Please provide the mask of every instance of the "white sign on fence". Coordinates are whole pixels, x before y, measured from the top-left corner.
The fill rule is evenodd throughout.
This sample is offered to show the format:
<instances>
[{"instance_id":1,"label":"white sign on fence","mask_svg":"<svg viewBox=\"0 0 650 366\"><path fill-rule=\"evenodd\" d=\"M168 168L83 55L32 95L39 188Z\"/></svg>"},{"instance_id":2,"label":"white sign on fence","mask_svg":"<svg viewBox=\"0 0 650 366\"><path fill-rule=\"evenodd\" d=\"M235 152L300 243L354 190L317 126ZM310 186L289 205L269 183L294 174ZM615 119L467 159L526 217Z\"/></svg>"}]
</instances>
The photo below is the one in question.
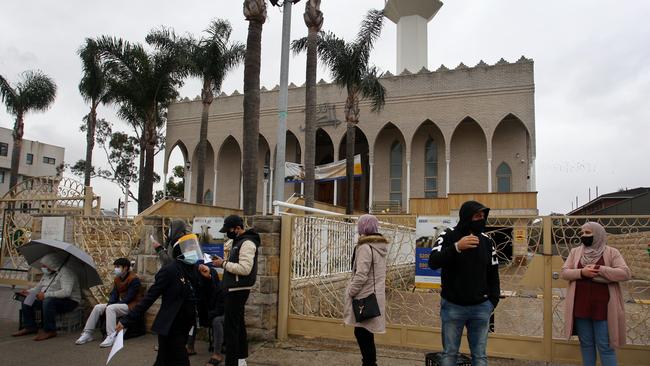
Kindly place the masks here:
<instances>
[{"instance_id":1,"label":"white sign on fence","mask_svg":"<svg viewBox=\"0 0 650 366\"><path fill-rule=\"evenodd\" d=\"M51 239L55 240L64 241L65 223L65 217L61 216L53 216L51 217L43 217L42 220L41 235L41 239Z\"/></svg>"}]
</instances>

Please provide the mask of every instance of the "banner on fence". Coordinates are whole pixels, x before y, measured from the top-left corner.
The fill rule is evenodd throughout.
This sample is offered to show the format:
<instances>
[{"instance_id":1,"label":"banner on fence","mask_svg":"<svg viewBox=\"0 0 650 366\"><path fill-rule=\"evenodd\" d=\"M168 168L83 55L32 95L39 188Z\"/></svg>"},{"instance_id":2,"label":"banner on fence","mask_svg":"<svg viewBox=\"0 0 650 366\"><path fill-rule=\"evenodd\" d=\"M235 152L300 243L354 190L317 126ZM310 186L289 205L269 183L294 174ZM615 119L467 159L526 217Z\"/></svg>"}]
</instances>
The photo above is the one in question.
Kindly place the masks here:
<instances>
[{"instance_id":1,"label":"banner on fence","mask_svg":"<svg viewBox=\"0 0 650 366\"><path fill-rule=\"evenodd\" d=\"M224 257L224 234L219 232L219 231L223 225L224 219L223 217L197 217L193 219L192 232L198 236L200 244L204 253L211 256L218 256L222 258Z\"/></svg>"},{"instance_id":2,"label":"banner on fence","mask_svg":"<svg viewBox=\"0 0 650 366\"><path fill-rule=\"evenodd\" d=\"M441 285L440 270L433 270L428 267L428 259L432 249L433 245L439 234L447 228L455 226L457 222L455 218L444 216L422 216L417 218L416 225L416 236L415 287L425 289L440 288Z\"/></svg>"},{"instance_id":3,"label":"banner on fence","mask_svg":"<svg viewBox=\"0 0 650 366\"><path fill-rule=\"evenodd\" d=\"M338 180L346 178L346 160L341 160L321 165L315 167L315 180L321 182ZM285 182L290 183L301 183L304 179L304 166L297 163L285 162ZM358 177L362 175L361 155L356 155L354 158L354 176Z\"/></svg>"}]
</instances>

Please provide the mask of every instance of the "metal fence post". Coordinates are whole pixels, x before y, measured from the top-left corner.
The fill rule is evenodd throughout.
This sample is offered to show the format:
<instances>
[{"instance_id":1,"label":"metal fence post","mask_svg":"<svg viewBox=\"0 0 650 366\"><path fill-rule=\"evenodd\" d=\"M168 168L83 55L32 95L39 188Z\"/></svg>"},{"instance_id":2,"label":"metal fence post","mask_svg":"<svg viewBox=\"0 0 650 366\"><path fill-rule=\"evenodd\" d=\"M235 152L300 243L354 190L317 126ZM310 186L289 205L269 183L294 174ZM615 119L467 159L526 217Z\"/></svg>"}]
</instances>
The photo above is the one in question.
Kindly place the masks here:
<instances>
[{"instance_id":1,"label":"metal fence post","mask_svg":"<svg viewBox=\"0 0 650 366\"><path fill-rule=\"evenodd\" d=\"M553 360L553 302L552 279L552 219L549 215L542 218L543 222L543 256L544 260L543 315L543 341L544 357L545 361L550 362Z\"/></svg>"},{"instance_id":2,"label":"metal fence post","mask_svg":"<svg viewBox=\"0 0 650 366\"><path fill-rule=\"evenodd\" d=\"M279 274L279 286L278 315L277 338L280 340L286 340L288 337L288 321L290 298L291 262L291 254L293 223L292 217L288 216L282 216L280 245Z\"/></svg>"}]
</instances>

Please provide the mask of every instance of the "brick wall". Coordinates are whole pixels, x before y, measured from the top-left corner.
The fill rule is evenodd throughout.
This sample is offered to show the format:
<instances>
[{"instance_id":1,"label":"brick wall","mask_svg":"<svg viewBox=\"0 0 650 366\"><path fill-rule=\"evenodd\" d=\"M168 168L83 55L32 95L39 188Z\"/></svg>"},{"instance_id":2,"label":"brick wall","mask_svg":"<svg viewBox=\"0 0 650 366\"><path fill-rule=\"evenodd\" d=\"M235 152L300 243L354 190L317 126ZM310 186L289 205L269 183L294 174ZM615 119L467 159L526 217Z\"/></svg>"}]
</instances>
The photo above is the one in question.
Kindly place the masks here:
<instances>
[{"instance_id":1,"label":"brick wall","mask_svg":"<svg viewBox=\"0 0 650 366\"><path fill-rule=\"evenodd\" d=\"M608 235L608 244L613 247L618 249L621 253L632 272L633 279L640 280L650 281L650 255L647 249L650 242L650 232L641 232L640 233L613 235Z\"/></svg>"}]
</instances>

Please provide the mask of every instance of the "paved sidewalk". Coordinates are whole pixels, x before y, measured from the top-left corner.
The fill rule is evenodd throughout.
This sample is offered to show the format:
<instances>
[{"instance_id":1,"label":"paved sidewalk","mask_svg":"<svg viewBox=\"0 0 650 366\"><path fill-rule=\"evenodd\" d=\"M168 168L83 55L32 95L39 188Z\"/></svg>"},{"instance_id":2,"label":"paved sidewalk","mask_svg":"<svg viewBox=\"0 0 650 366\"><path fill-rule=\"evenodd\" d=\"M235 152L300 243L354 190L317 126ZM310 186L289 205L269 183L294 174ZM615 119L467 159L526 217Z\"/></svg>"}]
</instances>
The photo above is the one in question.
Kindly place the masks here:
<instances>
[{"instance_id":1,"label":"paved sidewalk","mask_svg":"<svg viewBox=\"0 0 650 366\"><path fill-rule=\"evenodd\" d=\"M104 366L110 350L99 348L100 340L81 346L73 344L79 334L62 334L55 338L42 342L35 342L29 337L14 338L10 335L17 330L17 323L4 320L0 322L0 366L29 366L33 365L64 366L78 365L89 366ZM355 343L325 341L309 339L292 339L286 342L272 342L252 344L247 365L254 366L288 365L295 366L338 365L361 365L360 355ZM125 341L125 348L115 356L110 365L128 365L132 366L153 365L156 355L154 347L157 341L154 335L148 335ZM379 352L379 366L401 366L424 365L424 352L418 351L381 348ZM206 342L197 341L198 355L190 357L192 366L203 366L209 357ZM514 366L518 365L541 366L545 363L497 359L491 359L490 366Z\"/></svg>"}]
</instances>

